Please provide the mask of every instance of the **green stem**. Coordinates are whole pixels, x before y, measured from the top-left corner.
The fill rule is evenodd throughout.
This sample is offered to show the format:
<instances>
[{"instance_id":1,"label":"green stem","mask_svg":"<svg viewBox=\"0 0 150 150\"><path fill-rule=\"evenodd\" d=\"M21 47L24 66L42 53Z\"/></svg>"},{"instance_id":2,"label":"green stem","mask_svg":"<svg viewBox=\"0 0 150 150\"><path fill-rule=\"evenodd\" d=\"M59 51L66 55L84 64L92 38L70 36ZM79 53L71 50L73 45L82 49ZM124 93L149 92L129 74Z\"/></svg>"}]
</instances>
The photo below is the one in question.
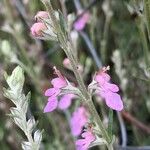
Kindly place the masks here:
<instances>
[{"instance_id":1,"label":"green stem","mask_svg":"<svg viewBox=\"0 0 150 150\"><path fill-rule=\"evenodd\" d=\"M92 117L93 117L95 122L99 125L103 138L107 141L108 145L109 148L110 146L109 145L111 142L111 141L107 132L97 112L91 97L88 92L85 85L82 77L78 70L78 61L74 54L73 47L69 38L64 35L61 30L60 25L56 18L54 14L54 11L51 4L48 0L42 0L44 3L47 9L50 13L49 15L50 15L54 29L57 33L57 34L59 41L60 45L65 52L70 61L74 74L78 83L78 84L83 96L83 100L82 101L87 104L88 107L90 112L91 112Z\"/></svg>"},{"instance_id":2,"label":"green stem","mask_svg":"<svg viewBox=\"0 0 150 150\"><path fill-rule=\"evenodd\" d=\"M109 118L108 129L108 133L112 140L112 136L113 124L113 110L111 109L109 109Z\"/></svg>"},{"instance_id":3,"label":"green stem","mask_svg":"<svg viewBox=\"0 0 150 150\"><path fill-rule=\"evenodd\" d=\"M80 89L84 97L83 102L87 104L88 107L90 112L94 119L96 121L100 128L103 136L108 143L110 143L110 141L111 141L107 132L96 110L91 97L88 92L83 81L83 79L81 75L78 70L78 64L76 60L75 61L73 57L70 53L70 52L73 53L71 48L70 46L72 45L68 46L70 48L69 52L65 50L68 57L71 63L73 70L74 73L78 83Z\"/></svg>"},{"instance_id":4,"label":"green stem","mask_svg":"<svg viewBox=\"0 0 150 150\"><path fill-rule=\"evenodd\" d=\"M149 50L146 36L144 29L144 26L142 18L138 18L140 19L138 23L137 21L137 26L138 26L141 38L143 46L143 50L145 59L145 62L148 68L149 64Z\"/></svg>"},{"instance_id":5,"label":"green stem","mask_svg":"<svg viewBox=\"0 0 150 150\"><path fill-rule=\"evenodd\" d=\"M110 20L111 19L106 16L106 21L105 22L104 29L103 38L101 42L101 55L103 55L102 58L103 58L103 62L107 61L106 60L106 54L107 50L106 45L107 47L108 33Z\"/></svg>"},{"instance_id":6,"label":"green stem","mask_svg":"<svg viewBox=\"0 0 150 150\"><path fill-rule=\"evenodd\" d=\"M144 8L145 12L143 13L145 13L146 23L149 37L150 40L150 0L144 0Z\"/></svg>"},{"instance_id":7,"label":"green stem","mask_svg":"<svg viewBox=\"0 0 150 150\"><path fill-rule=\"evenodd\" d=\"M103 136L108 143L110 143L110 141L111 141L107 132L98 114L91 97L88 92L85 85L82 77L78 70L78 62L77 58L75 58L73 51L73 47L70 43L66 42L67 43L69 43L64 47L66 47L66 51L65 49L66 54L70 61L72 66L73 70L74 73L80 89L82 93L83 97L84 95L83 102L88 105L89 111L90 111L92 116L93 116L94 120L99 126ZM69 42L69 39L68 40Z\"/></svg>"},{"instance_id":8,"label":"green stem","mask_svg":"<svg viewBox=\"0 0 150 150\"><path fill-rule=\"evenodd\" d=\"M108 145L107 146L108 150L114 150L114 149L112 144Z\"/></svg>"},{"instance_id":9,"label":"green stem","mask_svg":"<svg viewBox=\"0 0 150 150\"><path fill-rule=\"evenodd\" d=\"M104 27L103 38L101 42L101 53L103 61L104 62L106 62L107 48L108 35L110 23L112 17L111 2L110 0L105 0L109 8L108 12L104 12L105 14L105 19L106 17Z\"/></svg>"}]
</instances>

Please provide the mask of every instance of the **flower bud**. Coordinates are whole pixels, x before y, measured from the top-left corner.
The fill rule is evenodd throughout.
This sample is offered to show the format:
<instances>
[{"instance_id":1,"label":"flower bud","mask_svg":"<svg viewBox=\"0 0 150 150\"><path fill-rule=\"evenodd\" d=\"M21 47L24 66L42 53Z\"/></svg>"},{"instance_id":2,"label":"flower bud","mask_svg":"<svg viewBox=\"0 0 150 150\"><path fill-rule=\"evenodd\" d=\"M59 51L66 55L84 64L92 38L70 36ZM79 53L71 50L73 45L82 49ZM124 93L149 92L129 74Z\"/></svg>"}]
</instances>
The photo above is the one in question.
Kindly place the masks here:
<instances>
[{"instance_id":1,"label":"flower bud","mask_svg":"<svg viewBox=\"0 0 150 150\"><path fill-rule=\"evenodd\" d=\"M42 31L46 30L47 28L45 24L40 22L38 23L33 24L33 25L30 30L31 30L31 34L36 37L42 37L43 35L42 36Z\"/></svg>"},{"instance_id":2,"label":"flower bud","mask_svg":"<svg viewBox=\"0 0 150 150\"><path fill-rule=\"evenodd\" d=\"M63 63L64 67L69 68L71 67L70 60L67 58L66 57L63 61Z\"/></svg>"},{"instance_id":3,"label":"flower bud","mask_svg":"<svg viewBox=\"0 0 150 150\"><path fill-rule=\"evenodd\" d=\"M63 61L63 63L64 67L65 67L70 70L72 70L72 67L69 59L67 58L66 57ZM83 67L80 63L78 66L78 71L81 73L83 73Z\"/></svg>"},{"instance_id":4,"label":"flower bud","mask_svg":"<svg viewBox=\"0 0 150 150\"><path fill-rule=\"evenodd\" d=\"M38 23L39 21L40 23L41 19L48 19L49 17L49 15L47 11L40 11L36 14L35 19Z\"/></svg>"}]
</instances>

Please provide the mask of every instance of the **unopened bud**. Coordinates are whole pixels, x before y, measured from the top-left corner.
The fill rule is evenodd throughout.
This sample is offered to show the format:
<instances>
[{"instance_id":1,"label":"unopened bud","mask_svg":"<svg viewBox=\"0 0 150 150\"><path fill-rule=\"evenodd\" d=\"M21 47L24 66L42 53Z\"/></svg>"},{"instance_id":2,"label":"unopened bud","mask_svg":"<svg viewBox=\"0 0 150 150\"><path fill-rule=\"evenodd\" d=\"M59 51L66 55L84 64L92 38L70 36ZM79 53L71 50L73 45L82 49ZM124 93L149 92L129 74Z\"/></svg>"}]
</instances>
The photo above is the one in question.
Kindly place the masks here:
<instances>
[{"instance_id":1,"label":"unopened bud","mask_svg":"<svg viewBox=\"0 0 150 150\"><path fill-rule=\"evenodd\" d=\"M36 14L35 19L38 23L39 22L43 19L48 19L49 17L49 15L47 11L40 11Z\"/></svg>"},{"instance_id":2,"label":"unopened bud","mask_svg":"<svg viewBox=\"0 0 150 150\"><path fill-rule=\"evenodd\" d=\"M67 58L66 57L63 61L63 63L64 67L68 68L72 67L70 65L70 60Z\"/></svg>"},{"instance_id":3,"label":"unopened bud","mask_svg":"<svg viewBox=\"0 0 150 150\"><path fill-rule=\"evenodd\" d=\"M38 23L33 24L33 25L30 30L31 30L31 34L36 37L42 37L42 35L43 37L42 32L47 29L46 25L43 23L40 22Z\"/></svg>"},{"instance_id":4,"label":"unopened bud","mask_svg":"<svg viewBox=\"0 0 150 150\"><path fill-rule=\"evenodd\" d=\"M63 62L64 67L65 67L70 70L72 70L72 67L69 59L67 58L65 58ZM83 66L80 64L79 64L77 69L81 74L83 71Z\"/></svg>"}]
</instances>

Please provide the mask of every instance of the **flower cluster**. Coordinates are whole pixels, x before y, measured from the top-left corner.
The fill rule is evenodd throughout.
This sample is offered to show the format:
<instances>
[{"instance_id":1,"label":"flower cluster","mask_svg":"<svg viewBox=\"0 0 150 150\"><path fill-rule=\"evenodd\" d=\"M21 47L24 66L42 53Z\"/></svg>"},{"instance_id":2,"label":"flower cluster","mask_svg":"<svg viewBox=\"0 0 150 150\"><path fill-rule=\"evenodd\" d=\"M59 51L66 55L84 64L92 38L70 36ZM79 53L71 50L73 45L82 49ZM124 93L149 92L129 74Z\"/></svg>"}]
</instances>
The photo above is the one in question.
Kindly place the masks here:
<instances>
[{"instance_id":1,"label":"flower cluster","mask_svg":"<svg viewBox=\"0 0 150 150\"><path fill-rule=\"evenodd\" d=\"M48 12L44 11L40 11L35 15L34 19L35 18L36 23L34 23L30 30L31 30L31 32L32 36L33 36L40 39L47 40L52 40L57 41L57 36L55 32L55 30L52 24L52 22L49 16ZM53 14L56 15L58 14Z\"/></svg>"},{"instance_id":2,"label":"flower cluster","mask_svg":"<svg viewBox=\"0 0 150 150\"><path fill-rule=\"evenodd\" d=\"M90 127L89 129L88 125L90 124L89 121L90 114L89 113L85 107L82 106L78 108L74 111L70 121L71 131L73 136L78 137L81 135L81 139L77 139L76 144L76 149L79 150L87 150L90 145L94 140L95 142L96 137L93 132L93 129Z\"/></svg>"},{"instance_id":3,"label":"flower cluster","mask_svg":"<svg viewBox=\"0 0 150 150\"><path fill-rule=\"evenodd\" d=\"M35 19L37 22L33 24L33 25L30 30L31 30L31 33L34 37L39 38L37 37L42 37L43 35L43 31L47 29L47 28L43 21L42 22L42 18L48 18L48 13L45 11L40 11L40 13L39 11L35 17Z\"/></svg>"},{"instance_id":4,"label":"flower cluster","mask_svg":"<svg viewBox=\"0 0 150 150\"><path fill-rule=\"evenodd\" d=\"M55 75L56 73L58 77L53 79L51 82L51 83L53 86L53 88L50 88L46 90L45 95L49 97L48 100L47 104L44 109L45 114L46 112L50 112L56 109L57 107L63 110L63 109L67 109L71 104L72 99L76 96L75 95L70 93L71 94L64 94L63 97L61 91L62 93L63 88L67 87L68 84L67 81L64 77L60 72L60 71L55 68L57 67L54 67L55 71ZM58 100L59 98L59 102Z\"/></svg>"},{"instance_id":5,"label":"flower cluster","mask_svg":"<svg viewBox=\"0 0 150 150\"><path fill-rule=\"evenodd\" d=\"M107 106L111 108L112 109L119 111L121 111L123 108L123 103L119 94L116 93L119 91L119 87L115 84L110 83L110 81L111 77L107 74L107 70L109 70L109 67L104 67L98 72L97 72L94 78L94 82L93 80L94 86L91 84L93 86L89 86L90 89L91 87L96 90L96 94L101 96L105 101Z\"/></svg>"},{"instance_id":6,"label":"flower cluster","mask_svg":"<svg viewBox=\"0 0 150 150\"><path fill-rule=\"evenodd\" d=\"M121 111L123 108L123 103L120 96L117 92L119 91L119 87L117 85L110 82L111 77L107 74L107 70L109 70L109 67L105 67L96 73L91 84L89 86L88 91L84 90L80 90L85 87L81 85L79 81L83 82L81 78L78 82L80 89L78 87L74 87L54 66L55 74L58 76L50 81L53 87L46 90L45 94L48 98L48 101L44 109L45 113L54 111L57 108L64 110L68 108L71 104L72 100L77 96L81 99L91 100L90 98L88 99L85 98L89 91L92 95L95 91L95 94L101 96L105 101L107 106L114 110ZM71 131L74 137L80 138L76 140L76 150L86 150L93 144L97 141L102 130L96 126L97 124L96 119L93 119L94 114L91 115L86 109L86 108L82 106L76 109L71 118L70 123ZM63 38L67 31L63 22L63 18L60 14L53 12L54 16L44 11L40 11L35 17L36 23L31 27L31 31L32 35L38 38L43 39L59 41L61 46L65 43L68 38ZM74 59L73 51L71 55L71 50L70 48L66 54L70 53L63 63L65 67L73 71L74 71L75 75L83 72L83 68L79 65L76 67L75 61L69 61ZM79 18L75 21L73 25L75 30L79 31L83 30L88 21L90 16L88 12L84 12L86 13L81 14ZM101 137L101 143L109 142L104 139L106 138ZM68 46L66 43L63 48ZM93 122L89 119L95 120ZM51 19L54 18L55 22ZM99 134L95 133L99 131Z\"/></svg>"}]
</instances>

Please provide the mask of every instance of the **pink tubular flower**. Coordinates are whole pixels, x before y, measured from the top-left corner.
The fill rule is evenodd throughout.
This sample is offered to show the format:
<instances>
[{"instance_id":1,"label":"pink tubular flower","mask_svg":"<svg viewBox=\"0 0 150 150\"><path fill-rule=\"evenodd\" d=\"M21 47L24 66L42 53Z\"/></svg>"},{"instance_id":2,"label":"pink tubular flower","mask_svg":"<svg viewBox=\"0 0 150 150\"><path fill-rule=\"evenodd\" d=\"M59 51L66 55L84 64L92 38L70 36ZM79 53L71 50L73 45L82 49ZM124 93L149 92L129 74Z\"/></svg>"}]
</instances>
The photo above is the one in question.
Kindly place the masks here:
<instances>
[{"instance_id":1,"label":"pink tubular flower","mask_svg":"<svg viewBox=\"0 0 150 150\"><path fill-rule=\"evenodd\" d=\"M31 34L36 37L41 37L42 35L43 37L42 32L47 29L46 25L44 23L41 22L37 23L33 24L33 25L30 30L31 30Z\"/></svg>"},{"instance_id":2,"label":"pink tubular flower","mask_svg":"<svg viewBox=\"0 0 150 150\"><path fill-rule=\"evenodd\" d=\"M92 142L96 139L96 138L92 131L90 130L88 130L82 133L82 138L84 139L78 139L76 142L76 149L79 150L87 150Z\"/></svg>"},{"instance_id":3,"label":"pink tubular flower","mask_svg":"<svg viewBox=\"0 0 150 150\"><path fill-rule=\"evenodd\" d=\"M81 133L83 128L86 124L88 121L89 114L88 113L86 109L82 106L82 107L77 108L75 112L74 112L70 121L71 131L74 137L75 136L79 136Z\"/></svg>"},{"instance_id":4,"label":"pink tubular flower","mask_svg":"<svg viewBox=\"0 0 150 150\"><path fill-rule=\"evenodd\" d=\"M83 30L85 26L89 20L90 16L89 12L86 12L78 19L77 20L74 24L74 28L78 31L79 31Z\"/></svg>"},{"instance_id":5,"label":"pink tubular flower","mask_svg":"<svg viewBox=\"0 0 150 150\"><path fill-rule=\"evenodd\" d=\"M41 19L48 19L49 16L47 11L40 11L35 15L35 19L37 22L41 22Z\"/></svg>"},{"instance_id":6,"label":"pink tubular flower","mask_svg":"<svg viewBox=\"0 0 150 150\"><path fill-rule=\"evenodd\" d=\"M115 110L120 111L123 109L123 103L119 94L116 93L119 91L119 87L116 85L109 82L111 78L110 77L106 72L109 68L107 67L105 67L97 73L94 79L98 84L98 89L97 89L99 94L100 94L101 97L105 99L106 103L107 106Z\"/></svg>"},{"instance_id":7,"label":"pink tubular flower","mask_svg":"<svg viewBox=\"0 0 150 150\"><path fill-rule=\"evenodd\" d=\"M51 83L53 86L53 88L50 88L46 90L45 95L49 97L48 100L47 104L44 109L44 113L51 112L57 108L57 107L61 109L66 109L70 106L71 102L71 100L76 96L73 94L66 94L61 97L59 102L58 103L58 98L60 95L62 88L66 87L67 86L67 82L66 80L56 68L54 66L55 72L58 76L58 77L53 79L51 82Z\"/></svg>"}]
</instances>

